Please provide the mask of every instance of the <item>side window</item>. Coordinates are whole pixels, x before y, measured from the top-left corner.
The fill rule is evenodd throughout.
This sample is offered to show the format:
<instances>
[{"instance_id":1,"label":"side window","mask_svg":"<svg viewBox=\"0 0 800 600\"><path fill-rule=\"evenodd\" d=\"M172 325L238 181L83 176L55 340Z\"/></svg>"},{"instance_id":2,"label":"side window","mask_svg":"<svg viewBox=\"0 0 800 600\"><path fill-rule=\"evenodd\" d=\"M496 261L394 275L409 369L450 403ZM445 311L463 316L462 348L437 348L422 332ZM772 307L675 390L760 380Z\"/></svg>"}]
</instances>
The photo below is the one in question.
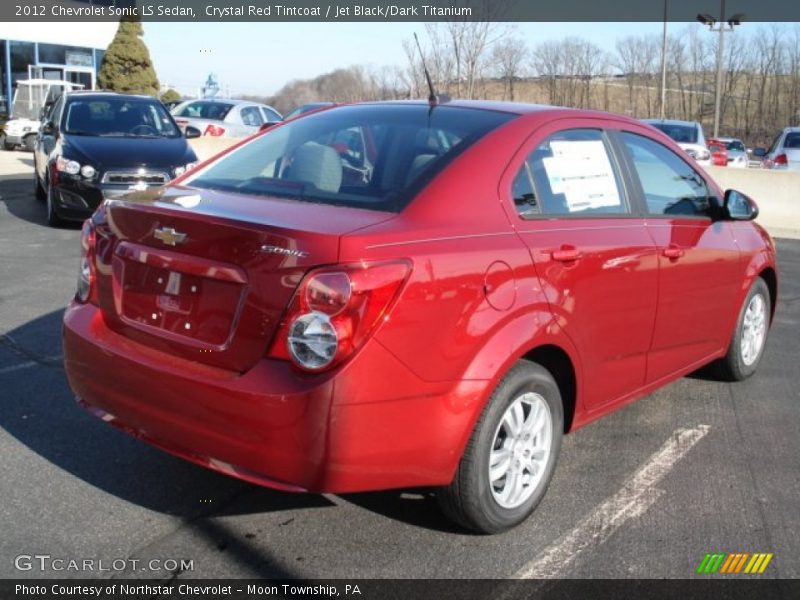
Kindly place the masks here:
<instances>
[{"instance_id":1,"label":"side window","mask_svg":"<svg viewBox=\"0 0 800 600\"><path fill-rule=\"evenodd\" d=\"M45 117L45 120L50 120L58 126L61 112L64 102L62 94L59 98L51 108Z\"/></svg>"},{"instance_id":2,"label":"side window","mask_svg":"<svg viewBox=\"0 0 800 600\"><path fill-rule=\"evenodd\" d=\"M264 118L266 122L278 122L282 120L278 113L266 107L260 107L263 114Z\"/></svg>"},{"instance_id":3,"label":"side window","mask_svg":"<svg viewBox=\"0 0 800 600\"><path fill-rule=\"evenodd\" d=\"M644 193L648 213L652 215L689 216L707 216L709 207L709 190L703 178L685 161L660 143L646 137L622 131L621 137L630 155Z\"/></svg>"},{"instance_id":4,"label":"side window","mask_svg":"<svg viewBox=\"0 0 800 600\"><path fill-rule=\"evenodd\" d=\"M556 133L544 140L528 157L515 178L512 188L516 208L521 217L528 218L537 215L569 215L584 216L610 214L627 214L629 210L618 175L602 131L594 129L574 129Z\"/></svg>"},{"instance_id":5,"label":"side window","mask_svg":"<svg viewBox=\"0 0 800 600\"><path fill-rule=\"evenodd\" d=\"M258 107L253 106L249 106L241 109L241 114L242 122L246 125L260 127L264 122Z\"/></svg>"}]
</instances>

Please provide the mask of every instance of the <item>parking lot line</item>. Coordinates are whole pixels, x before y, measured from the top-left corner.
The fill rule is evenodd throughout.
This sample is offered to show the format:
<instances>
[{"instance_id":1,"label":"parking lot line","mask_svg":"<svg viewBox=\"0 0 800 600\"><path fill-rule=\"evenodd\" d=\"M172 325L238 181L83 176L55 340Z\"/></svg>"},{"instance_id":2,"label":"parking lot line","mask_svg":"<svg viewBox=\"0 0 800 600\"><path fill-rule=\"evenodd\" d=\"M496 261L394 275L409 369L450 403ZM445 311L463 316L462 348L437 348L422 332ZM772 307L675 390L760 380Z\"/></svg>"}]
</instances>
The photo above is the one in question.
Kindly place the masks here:
<instances>
[{"instance_id":1,"label":"parking lot line","mask_svg":"<svg viewBox=\"0 0 800 600\"><path fill-rule=\"evenodd\" d=\"M2 368L0 368L0 375L35 366L40 364L34 361L29 361L17 364Z\"/></svg>"},{"instance_id":2,"label":"parking lot line","mask_svg":"<svg viewBox=\"0 0 800 600\"><path fill-rule=\"evenodd\" d=\"M602 544L624 523L645 513L666 491L654 487L694 445L704 437L711 428L707 425L699 425L692 429L681 428L676 430L657 452L652 455L625 483L619 491L605 501L586 517L570 532L549 546L514 575L518 579L544 579L556 577L585 550Z\"/></svg>"}]
</instances>

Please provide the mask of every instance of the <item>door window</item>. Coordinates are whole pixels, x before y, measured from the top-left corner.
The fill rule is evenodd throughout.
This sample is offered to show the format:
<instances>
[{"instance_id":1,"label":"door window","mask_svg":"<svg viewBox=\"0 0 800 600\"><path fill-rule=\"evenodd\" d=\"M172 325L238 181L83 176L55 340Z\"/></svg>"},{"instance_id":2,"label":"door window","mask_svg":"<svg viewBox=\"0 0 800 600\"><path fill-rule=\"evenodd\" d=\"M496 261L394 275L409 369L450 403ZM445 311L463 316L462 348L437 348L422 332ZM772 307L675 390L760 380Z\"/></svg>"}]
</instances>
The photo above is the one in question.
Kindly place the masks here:
<instances>
[{"instance_id":1,"label":"door window","mask_svg":"<svg viewBox=\"0 0 800 600\"><path fill-rule=\"evenodd\" d=\"M709 212L709 190L703 178L685 161L665 146L647 137L623 131L621 135L624 144L628 151L643 191L648 214L655 215L682 216L707 216Z\"/></svg>"},{"instance_id":2,"label":"door window","mask_svg":"<svg viewBox=\"0 0 800 600\"><path fill-rule=\"evenodd\" d=\"M249 106L241 109L240 111L243 124L249 126L260 127L264 122L264 121L258 107L253 106Z\"/></svg>"},{"instance_id":3,"label":"door window","mask_svg":"<svg viewBox=\"0 0 800 600\"><path fill-rule=\"evenodd\" d=\"M629 207L622 190L617 170L602 131L594 129L576 129L562 131L550 136L536 147L523 164L512 183L512 193L518 214L523 218L529 218L539 215L585 216L623 214L629 213Z\"/></svg>"}]
</instances>

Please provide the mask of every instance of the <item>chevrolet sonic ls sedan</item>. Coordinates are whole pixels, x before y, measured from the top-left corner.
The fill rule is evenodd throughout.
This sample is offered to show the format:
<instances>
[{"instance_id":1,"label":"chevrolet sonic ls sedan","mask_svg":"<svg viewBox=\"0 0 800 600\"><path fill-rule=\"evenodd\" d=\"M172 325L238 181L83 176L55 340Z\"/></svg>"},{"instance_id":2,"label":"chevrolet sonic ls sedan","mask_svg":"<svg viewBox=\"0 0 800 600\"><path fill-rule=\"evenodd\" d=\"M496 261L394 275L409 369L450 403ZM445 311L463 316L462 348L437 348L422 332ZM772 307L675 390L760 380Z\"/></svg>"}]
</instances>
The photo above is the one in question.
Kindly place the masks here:
<instances>
[{"instance_id":1,"label":"chevrolet sonic ls sedan","mask_svg":"<svg viewBox=\"0 0 800 600\"><path fill-rule=\"evenodd\" d=\"M284 123L237 146L162 188L110 199L84 224L78 290L63 319L66 372L80 403L97 416L176 455L238 478L281 490L336 493L421 486L437 488L443 510L459 524L479 532L500 532L523 521L542 499L556 464L563 435L710 362L732 381L749 377L761 361L776 299L777 282L774 243L756 223L754 201L733 190L723 193L669 137L636 120L603 113L514 104L397 102L342 106Z\"/></svg>"}]
</instances>

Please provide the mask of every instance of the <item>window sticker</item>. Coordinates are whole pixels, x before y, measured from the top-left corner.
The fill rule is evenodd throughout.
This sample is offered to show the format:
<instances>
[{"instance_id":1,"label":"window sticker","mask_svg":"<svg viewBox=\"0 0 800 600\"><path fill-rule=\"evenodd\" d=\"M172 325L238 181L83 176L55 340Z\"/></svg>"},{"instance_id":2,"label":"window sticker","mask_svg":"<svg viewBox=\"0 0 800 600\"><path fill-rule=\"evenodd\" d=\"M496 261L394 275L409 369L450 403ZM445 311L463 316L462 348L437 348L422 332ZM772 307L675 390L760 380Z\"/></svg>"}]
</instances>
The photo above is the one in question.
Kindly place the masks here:
<instances>
[{"instance_id":1,"label":"window sticker","mask_svg":"<svg viewBox=\"0 0 800 600\"><path fill-rule=\"evenodd\" d=\"M613 170L603 142L599 140L591 141L551 141L550 146L553 156L544 158L542 160L553 194L563 194L570 212L574 212L607 207L619 207L622 203Z\"/></svg>"}]
</instances>

